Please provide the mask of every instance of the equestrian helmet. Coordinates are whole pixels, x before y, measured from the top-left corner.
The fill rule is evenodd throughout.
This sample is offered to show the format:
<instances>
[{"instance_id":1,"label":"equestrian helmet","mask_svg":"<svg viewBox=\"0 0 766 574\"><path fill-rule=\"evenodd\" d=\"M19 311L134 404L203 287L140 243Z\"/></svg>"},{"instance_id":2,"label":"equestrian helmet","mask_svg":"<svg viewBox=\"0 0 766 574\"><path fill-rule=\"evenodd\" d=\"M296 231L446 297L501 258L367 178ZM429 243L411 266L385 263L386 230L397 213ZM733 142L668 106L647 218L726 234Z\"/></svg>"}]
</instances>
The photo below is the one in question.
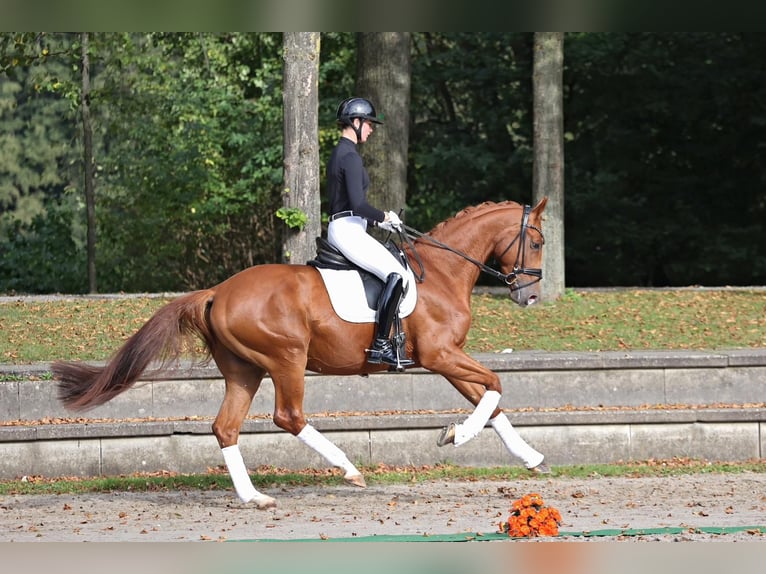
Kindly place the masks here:
<instances>
[{"instance_id":1,"label":"equestrian helmet","mask_svg":"<svg viewBox=\"0 0 766 574\"><path fill-rule=\"evenodd\" d=\"M338 107L337 114L337 121L343 125L351 125L354 118L361 118L379 124L384 123L377 117L375 109L371 102L365 98L351 97L341 102Z\"/></svg>"}]
</instances>

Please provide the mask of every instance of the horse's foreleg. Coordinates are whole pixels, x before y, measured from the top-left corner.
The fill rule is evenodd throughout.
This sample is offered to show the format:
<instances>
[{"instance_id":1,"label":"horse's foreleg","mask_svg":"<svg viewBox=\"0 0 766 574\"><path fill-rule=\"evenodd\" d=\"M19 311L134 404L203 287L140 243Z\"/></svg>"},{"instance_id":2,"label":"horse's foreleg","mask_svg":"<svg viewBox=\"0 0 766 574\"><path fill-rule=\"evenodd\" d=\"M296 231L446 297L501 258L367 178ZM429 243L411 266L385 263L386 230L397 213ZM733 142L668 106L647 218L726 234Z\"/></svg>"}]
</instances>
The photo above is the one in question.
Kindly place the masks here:
<instances>
[{"instance_id":1,"label":"horse's foreleg","mask_svg":"<svg viewBox=\"0 0 766 574\"><path fill-rule=\"evenodd\" d=\"M544 455L529 445L512 426L507 416L499 409L500 393L493 390L486 390L486 385L475 380L468 380L444 374L453 386L467 399L476 406L473 412L464 422L457 424L453 423L444 429L437 440L440 447L450 443L459 446L479 434L488 421L496 432L509 452L522 460L527 468L543 473L548 472L547 466L543 464ZM477 373L486 373L490 380L494 381L494 388L501 388L497 375L470 359L468 363L473 369L471 378L475 379Z\"/></svg>"},{"instance_id":2,"label":"horse's foreleg","mask_svg":"<svg viewBox=\"0 0 766 574\"><path fill-rule=\"evenodd\" d=\"M456 447L461 445L476 437L486 425L491 415L498 406L501 396L497 391L487 391L467 419L460 423L455 425L454 434L452 441Z\"/></svg>"},{"instance_id":3,"label":"horse's foreleg","mask_svg":"<svg viewBox=\"0 0 766 574\"><path fill-rule=\"evenodd\" d=\"M249 410L253 398L260 384L262 374L254 379L249 378L246 382L242 382L238 379L226 378L226 390L223 402L213 424L213 431L218 441L226 465L236 492L238 496L244 503L253 502L258 509L266 509L276 507L276 502L273 498L258 491L252 483L239 448L238 440L242 423Z\"/></svg>"},{"instance_id":4,"label":"horse's foreleg","mask_svg":"<svg viewBox=\"0 0 766 574\"><path fill-rule=\"evenodd\" d=\"M512 425L505 413L502 412L490 420L490 424L499 436L505 446L511 454L521 459L524 463L527 469L533 470L537 469L538 472L544 473L547 469L543 464L544 455L539 452L532 447L523 439Z\"/></svg>"},{"instance_id":5,"label":"horse's foreleg","mask_svg":"<svg viewBox=\"0 0 766 574\"><path fill-rule=\"evenodd\" d=\"M304 382L304 371L293 369L290 375L290 369L282 369L279 375L272 374L275 388L275 404L274 423L279 427L295 436L327 460L331 465L344 470L344 479L350 484L361 487L365 487L366 483L361 473L350 461L344 452L312 426L306 422L303 410Z\"/></svg>"},{"instance_id":6,"label":"horse's foreleg","mask_svg":"<svg viewBox=\"0 0 766 574\"><path fill-rule=\"evenodd\" d=\"M493 390L484 391L484 389L467 392L466 386L476 386L469 383L467 384L462 381L447 377L452 384L475 405L473 412L461 423L454 423L444 429L438 440L440 446L451 443L457 447L476 437L486 425L492 415L497 409L501 396L500 392Z\"/></svg>"},{"instance_id":7,"label":"horse's foreleg","mask_svg":"<svg viewBox=\"0 0 766 574\"><path fill-rule=\"evenodd\" d=\"M474 410L464 422L452 424L444 429L437 442L441 446L452 443L456 446L464 444L479 434L493 414L497 414L502 389L498 376L475 360L458 349L449 350L443 347L432 355L423 352L420 363L426 368L443 375L461 394L475 406Z\"/></svg>"}]
</instances>

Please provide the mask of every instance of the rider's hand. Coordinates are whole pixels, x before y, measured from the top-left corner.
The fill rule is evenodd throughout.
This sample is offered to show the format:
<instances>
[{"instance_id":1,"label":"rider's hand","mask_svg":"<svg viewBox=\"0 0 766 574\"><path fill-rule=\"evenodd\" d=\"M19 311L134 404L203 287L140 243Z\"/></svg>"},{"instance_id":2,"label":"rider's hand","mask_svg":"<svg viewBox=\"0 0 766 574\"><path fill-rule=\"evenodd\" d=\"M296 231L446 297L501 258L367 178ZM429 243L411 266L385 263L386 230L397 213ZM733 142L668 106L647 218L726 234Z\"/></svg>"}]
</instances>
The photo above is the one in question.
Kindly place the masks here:
<instances>
[{"instance_id":1,"label":"rider's hand","mask_svg":"<svg viewBox=\"0 0 766 574\"><path fill-rule=\"evenodd\" d=\"M390 221L385 220L381 222L377 222L377 227L386 231L393 232L394 228Z\"/></svg>"},{"instance_id":2,"label":"rider's hand","mask_svg":"<svg viewBox=\"0 0 766 574\"><path fill-rule=\"evenodd\" d=\"M389 223L392 228L398 231L402 231L402 221L396 213L392 211L388 211L386 214L387 223Z\"/></svg>"}]
</instances>

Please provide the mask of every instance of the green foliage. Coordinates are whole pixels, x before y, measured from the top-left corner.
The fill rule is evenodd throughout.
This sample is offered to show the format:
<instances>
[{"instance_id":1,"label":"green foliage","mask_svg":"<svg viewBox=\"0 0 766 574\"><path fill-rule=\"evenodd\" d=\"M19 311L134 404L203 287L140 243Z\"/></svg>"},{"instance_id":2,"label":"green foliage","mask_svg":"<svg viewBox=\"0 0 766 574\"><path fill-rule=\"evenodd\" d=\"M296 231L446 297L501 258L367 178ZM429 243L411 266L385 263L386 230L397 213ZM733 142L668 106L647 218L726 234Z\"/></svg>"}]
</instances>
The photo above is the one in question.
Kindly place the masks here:
<instances>
[{"instance_id":1,"label":"green foliage","mask_svg":"<svg viewBox=\"0 0 766 574\"><path fill-rule=\"evenodd\" d=\"M5 72L0 78L0 181L0 236L5 237L18 221L29 230L29 225L36 216L44 213L46 201L60 199L76 177L75 166L81 155L71 144L74 134L72 127L69 103L53 93L53 85L61 89L61 83L54 78L67 71L61 62L50 62L44 54L67 51L69 46L68 37L46 37L35 40L36 36L28 34L19 34L9 37L5 35L6 42L0 45L0 61Z\"/></svg>"},{"instance_id":2,"label":"green foliage","mask_svg":"<svg viewBox=\"0 0 766 574\"><path fill-rule=\"evenodd\" d=\"M298 208L293 207L289 208L281 207L276 211L276 216L284 222L291 229L303 230L308 220L307 214Z\"/></svg>"},{"instance_id":3,"label":"green foliage","mask_svg":"<svg viewBox=\"0 0 766 574\"><path fill-rule=\"evenodd\" d=\"M527 34L491 33L427 33L414 35L412 109L408 178L407 223L425 231L466 206L489 200L531 201L531 36Z\"/></svg>"},{"instance_id":4,"label":"green foliage","mask_svg":"<svg viewBox=\"0 0 766 574\"><path fill-rule=\"evenodd\" d=\"M727 33L604 33L568 35L565 47L565 128L572 138L566 146L567 283L571 285L635 285L762 284L766 279L766 235L762 223L766 218L766 203L763 136L766 121L761 103L766 95L766 74L757 55L766 48L766 38L761 34Z\"/></svg>"},{"instance_id":5,"label":"green foliage","mask_svg":"<svg viewBox=\"0 0 766 574\"><path fill-rule=\"evenodd\" d=\"M754 33L567 33L564 53L566 282L568 286L630 285L759 284L766 283L766 137L766 74L759 55L766 49L766 35ZM214 284L246 266L281 259L280 215L282 180L282 39L279 33L90 33L91 111L95 134L98 285L102 291L182 290ZM406 220L424 232L464 207L488 200L532 201L532 33L413 33L411 113ZM63 221L71 221L70 241L62 240L60 250L84 251L85 214L75 199L83 195L81 117L80 33L4 33L0 33L0 245L4 260L27 264L13 272L13 289L66 291L73 283L63 274L42 281L35 271L46 268L41 245L53 247ZM338 135L334 117L338 102L356 91L355 33L322 33L319 80L319 128L322 198L326 210L323 169ZM45 212L72 203L71 220ZM86 272L78 265L70 273Z\"/></svg>"},{"instance_id":6,"label":"green foliage","mask_svg":"<svg viewBox=\"0 0 766 574\"><path fill-rule=\"evenodd\" d=\"M160 34L138 39L129 38L119 66L135 70L127 90L122 76L113 76L122 83L106 86L105 95L121 112L108 122L115 151L104 165L111 193L102 199L99 215L102 246L108 252L106 288L136 290L175 290L195 288L217 282L255 262L271 261L276 248L272 220L281 182L281 103L278 35L180 35Z\"/></svg>"},{"instance_id":7,"label":"green foliage","mask_svg":"<svg viewBox=\"0 0 766 574\"><path fill-rule=\"evenodd\" d=\"M61 205L49 205L46 212L35 215L30 223L25 223L17 219L9 226L5 240L0 245L0 292L41 293L61 292L70 293L87 293L87 274L85 270L85 254L76 244L72 237L73 220L75 213L70 209Z\"/></svg>"}]
</instances>

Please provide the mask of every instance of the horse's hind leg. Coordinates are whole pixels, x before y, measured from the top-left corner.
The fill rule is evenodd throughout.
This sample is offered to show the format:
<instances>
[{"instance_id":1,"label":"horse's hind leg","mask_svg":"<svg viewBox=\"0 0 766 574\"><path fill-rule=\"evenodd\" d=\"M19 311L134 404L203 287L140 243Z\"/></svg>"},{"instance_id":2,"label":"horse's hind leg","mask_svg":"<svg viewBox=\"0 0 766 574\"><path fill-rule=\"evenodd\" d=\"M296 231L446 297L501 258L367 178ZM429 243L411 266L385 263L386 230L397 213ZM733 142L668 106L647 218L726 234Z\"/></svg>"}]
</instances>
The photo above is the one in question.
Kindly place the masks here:
<instances>
[{"instance_id":1,"label":"horse's hind leg","mask_svg":"<svg viewBox=\"0 0 766 574\"><path fill-rule=\"evenodd\" d=\"M366 483L360 471L351 463L346 454L305 420L303 409L304 387L304 369L291 366L284 366L277 370L271 371L275 390L275 402L274 423L279 427L295 436L323 457L333 466L343 470L346 482L355 486L365 487Z\"/></svg>"},{"instance_id":2,"label":"horse's hind leg","mask_svg":"<svg viewBox=\"0 0 766 574\"><path fill-rule=\"evenodd\" d=\"M242 423L248 412L254 396L258 389L265 373L263 369L243 361L227 351L218 351L215 355L216 362L224 377L226 387L223 401L212 427L220 447L237 495L244 503L253 502L259 510L276 507L276 502L273 498L258 491L252 483L239 448L238 440Z\"/></svg>"}]
</instances>

